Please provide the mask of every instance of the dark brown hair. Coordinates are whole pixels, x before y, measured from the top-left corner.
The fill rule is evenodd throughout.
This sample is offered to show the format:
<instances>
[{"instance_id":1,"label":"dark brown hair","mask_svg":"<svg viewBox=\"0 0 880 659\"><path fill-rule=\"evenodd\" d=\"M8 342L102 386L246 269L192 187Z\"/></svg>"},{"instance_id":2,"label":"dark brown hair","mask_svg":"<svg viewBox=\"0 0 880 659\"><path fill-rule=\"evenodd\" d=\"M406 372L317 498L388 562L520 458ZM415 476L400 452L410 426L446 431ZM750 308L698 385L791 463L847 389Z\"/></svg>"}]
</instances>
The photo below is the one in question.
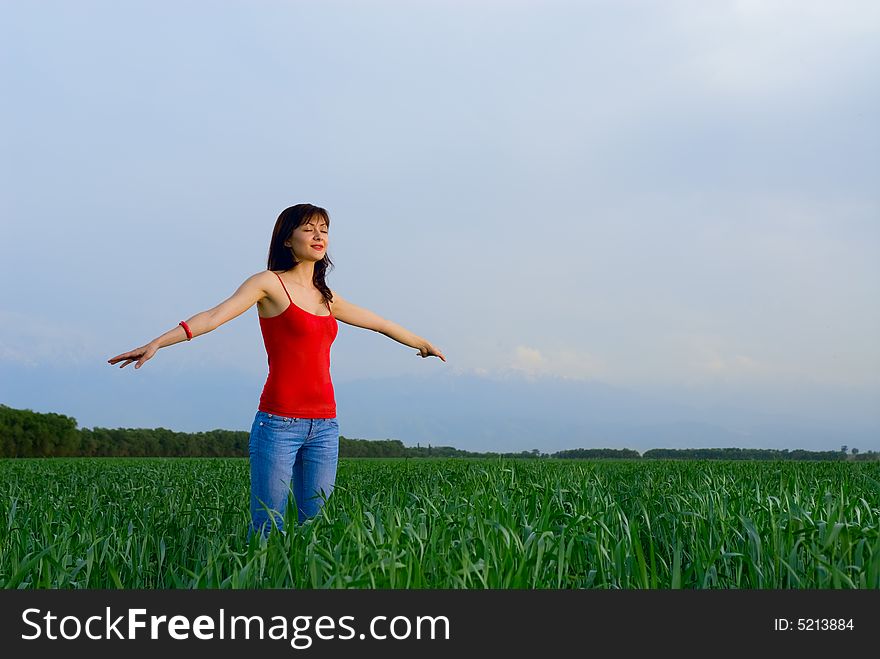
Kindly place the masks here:
<instances>
[{"instance_id":1,"label":"dark brown hair","mask_svg":"<svg viewBox=\"0 0 880 659\"><path fill-rule=\"evenodd\" d=\"M267 263L267 269L275 271L285 271L293 269L297 264L294 259L291 249L284 246L284 242L289 239L295 229L316 217L325 220L329 230L330 222L329 215L326 210L308 203L294 205L285 209L277 218L271 239ZM313 282L327 302L332 302L332 294L325 281L326 272L334 267L329 254L325 253L324 257L315 263L314 270Z\"/></svg>"}]
</instances>

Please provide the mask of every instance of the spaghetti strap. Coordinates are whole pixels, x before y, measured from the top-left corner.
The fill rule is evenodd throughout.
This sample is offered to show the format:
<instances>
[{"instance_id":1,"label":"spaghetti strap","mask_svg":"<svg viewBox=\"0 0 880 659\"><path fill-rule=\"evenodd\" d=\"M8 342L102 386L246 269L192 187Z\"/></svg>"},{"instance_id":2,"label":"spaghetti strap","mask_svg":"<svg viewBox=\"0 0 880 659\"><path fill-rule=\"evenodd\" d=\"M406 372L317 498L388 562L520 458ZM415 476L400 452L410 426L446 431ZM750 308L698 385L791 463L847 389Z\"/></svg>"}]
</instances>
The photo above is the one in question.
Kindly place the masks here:
<instances>
[{"instance_id":1,"label":"spaghetti strap","mask_svg":"<svg viewBox=\"0 0 880 659\"><path fill-rule=\"evenodd\" d=\"M292 300L283 282L283 281L278 273L274 273L278 278L281 283L281 284L284 289L291 304L293 304Z\"/></svg>"}]
</instances>

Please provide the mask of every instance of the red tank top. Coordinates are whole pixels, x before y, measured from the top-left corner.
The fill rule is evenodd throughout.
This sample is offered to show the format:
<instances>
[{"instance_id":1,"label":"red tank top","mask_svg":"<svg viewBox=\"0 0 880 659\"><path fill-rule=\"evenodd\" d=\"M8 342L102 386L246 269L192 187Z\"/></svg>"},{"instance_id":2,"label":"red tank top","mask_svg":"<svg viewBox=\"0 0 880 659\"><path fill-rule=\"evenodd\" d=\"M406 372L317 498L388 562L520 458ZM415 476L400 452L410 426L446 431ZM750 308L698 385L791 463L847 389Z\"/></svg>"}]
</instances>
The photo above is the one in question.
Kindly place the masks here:
<instances>
[{"instance_id":1,"label":"red tank top","mask_svg":"<svg viewBox=\"0 0 880 659\"><path fill-rule=\"evenodd\" d=\"M300 418L332 418L336 416L335 396L330 374L330 348L338 332L338 324L333 315L321 316L310 313L294 304L280 276L275 273L284 288L290 303L283 313L269 318L258 317L268 360L269 373L260 398L259 411L282 416Z\"/></svg>"}]
</instances>

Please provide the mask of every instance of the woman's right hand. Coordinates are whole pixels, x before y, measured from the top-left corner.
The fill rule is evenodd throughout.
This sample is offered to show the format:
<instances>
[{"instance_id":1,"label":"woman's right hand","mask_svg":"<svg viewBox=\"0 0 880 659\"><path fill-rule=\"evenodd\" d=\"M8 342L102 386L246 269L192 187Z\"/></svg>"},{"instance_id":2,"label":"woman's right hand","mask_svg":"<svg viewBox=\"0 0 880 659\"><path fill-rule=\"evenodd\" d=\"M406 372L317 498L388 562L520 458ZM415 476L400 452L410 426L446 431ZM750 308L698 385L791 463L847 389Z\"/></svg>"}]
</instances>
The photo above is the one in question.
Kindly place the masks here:
<instances>
[{"instance_id":1,"label":"woman's right hand","mask_svg":"<svg viewBox=\"0 0 880 659\"><path fill-rule=\"evenodd\" d=\"M151 343L141 347L119 355L108 360L108 363L113 364L124 361L119 368L123 368L132 362L136 361L135 369L137 369L156 354L158 347Z\"/></svg>"}]
</instances>

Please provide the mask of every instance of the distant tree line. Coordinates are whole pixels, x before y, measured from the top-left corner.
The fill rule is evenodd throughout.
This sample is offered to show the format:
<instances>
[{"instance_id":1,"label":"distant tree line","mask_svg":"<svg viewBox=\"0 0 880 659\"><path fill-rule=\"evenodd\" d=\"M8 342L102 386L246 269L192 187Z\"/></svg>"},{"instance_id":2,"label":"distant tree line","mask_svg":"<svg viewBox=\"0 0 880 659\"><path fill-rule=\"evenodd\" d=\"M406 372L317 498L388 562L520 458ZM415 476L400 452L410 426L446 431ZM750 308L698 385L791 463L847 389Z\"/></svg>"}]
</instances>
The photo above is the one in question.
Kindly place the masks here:
<instances>
[{"instance_id":1,"label":"distant tree line","mask_svg":"<svg viewBox=\"0 0 880 659\"><path fill-rule=\"evenodd\" d=\"M564 450L553 454L553 457L564 459L604 459L611 458L638 459L642 456L636 451L631 449L611 449L607 448L597 449L591 449L579 448L577 449Z\"/></svg>"},{"instance_id":2,"label":"distant tree line","mask_svg":"<svg viewBox=\"0 0 880 659\"><path fill-rule=\"evenodd\" d=\"M0 458L29 457L247 457L249 433L245 431L216 430L192 433L178 432L163 428L148 429L128 428L79 428L75 418L55 413L38 413L28 409L16 409L0 403ZM468 458L567 459L713 459L738 460L880 460L880 452L854 449L849 454L845 445L838 451L823 451L723 448L701 449L653 449L641 454L631 449L585 448L565 450L550 454L537 450L514 452L471 452L448 446L425 446L407 447L399 440L374 440L352 439L340 435L340 457L433 458L459 457Z\"/></svg>"},{"instance_id":3,"label":"distant tree line","mask_svg":"<svg viewBox=\"0 0 880 659\"><path fill-rule=\"evenodd\" d=\"M80 433L77 429L77 423L74 418L54 413L35 413L30 410L19 410L0 404L0 457L39 457L80 455Z\"/></svg>"},{"instance_id":4,"label":"distant tree line","mask_svg":"<svg viewBox=\"0 0 880 659\"><path fill-rule=\"evenodd\" d=\"M77 421L71 417L54 413L36 413L30 410L18 410L0 403L0 457L146 457L157 456L180 457L197 457L246 456L248 446L248 432L219 430L191 433L177 432L163 428L149 429L127 428L77 428Z\"/></svg>"},{"instance_id":5,"label":"distant tree line","mask_svg":"<svg viewBox=\"0 0 880 659\"><path fill-rule=\"evenodd\" d=\"M851 457L844 453L837 451L809 451L800 449L792 450L732 448L703 448L699 449L651 449L642 454L643 459L712 459L735 460L828 460L835 461L861 459L878 459L878 452L871 452Z\"/></svg>"}]
</instances>

